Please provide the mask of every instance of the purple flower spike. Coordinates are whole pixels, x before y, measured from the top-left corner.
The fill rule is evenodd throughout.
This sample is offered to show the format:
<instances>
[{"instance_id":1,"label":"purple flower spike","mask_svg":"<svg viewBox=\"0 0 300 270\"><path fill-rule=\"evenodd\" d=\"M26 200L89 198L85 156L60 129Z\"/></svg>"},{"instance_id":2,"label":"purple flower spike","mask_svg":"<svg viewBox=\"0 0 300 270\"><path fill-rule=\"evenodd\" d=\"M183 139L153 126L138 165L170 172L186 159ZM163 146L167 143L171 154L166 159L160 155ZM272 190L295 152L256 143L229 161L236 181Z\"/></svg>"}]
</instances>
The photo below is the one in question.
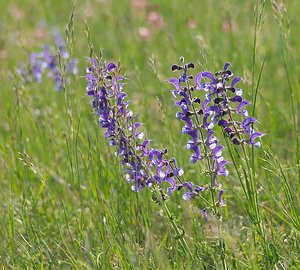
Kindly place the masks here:
<instances>
[{"instance_id":1,"label":"purple flower spike","mask_svg":"<svg viewBox=\"0 0 300 270\"><path fill-rule=\"evenodd\" d=\"M257 120L253 117L248 117L248 111L243 108L251 102L242 99L243 90L235 87L242 79L238 76L234 77L232 72L229 69L230 63L226 62L223 67L223 70L213 73L205 71L196 73L194 84L187 83L193 76L188 76L188 66L184 64L183 58L180 59L182 65L173 65L171 70L181 72L177 78L170 78L169 82L175 86L176 90L172 91L174 98L182 97L174 103L182 109L175 114L177 119L184 121L182 132L191 136L187 143L186 148L193 152L190 157L190 162L195 164L198 160L205 159L210 160L208 170L211 176L211 183L209 188L220 189L221 185L217 181L218 176L228 176L229 172L224 166L229 163L224 157L222 152L224 148L220 143L215 134L215 126L217 125L224 131L223 134L228 137L233 144L237 145L247 143L259 148L260 144L256 139L263 135L258 132L254 132L253 125ZM189 182L181 184L188 190L183 195L183 200L190 200L196 196L200 192L208 188L195 185ZM223 205L225 204L223 197L224 190L220 190L218 204ZM207 219L206 207L203 212ZM195 89L202 91L194 91Z\"/></svg>"},{"instance_id":2,"label":"purple flower spike","mask_svg":"<svg viewBox=\"0 0 300 270\"><path fill-rule=\"evenodd\" d=\"M56 46L50 47L52 46L44 45L41 52L35 52L31 53L30 58L30 64L28 65L28 69L24 69L19 73L27 83L33 81L37 83L41 83L44 77L50 78L54 81L55 85L55 90L61 90L63 86L63 81L59 71L59 64L57 52L58 50L63 62L66 67L66 71L64 75L64 82L67 84L70 80L69 75L75 75L77 72L77 61L74 59L69 59L69 52L65 50L64 41L62 37L57 30L53 34L53 35ZM88 95L93 95L94 93L90 87L87 91Z\"/></svg>"}]
</instances>

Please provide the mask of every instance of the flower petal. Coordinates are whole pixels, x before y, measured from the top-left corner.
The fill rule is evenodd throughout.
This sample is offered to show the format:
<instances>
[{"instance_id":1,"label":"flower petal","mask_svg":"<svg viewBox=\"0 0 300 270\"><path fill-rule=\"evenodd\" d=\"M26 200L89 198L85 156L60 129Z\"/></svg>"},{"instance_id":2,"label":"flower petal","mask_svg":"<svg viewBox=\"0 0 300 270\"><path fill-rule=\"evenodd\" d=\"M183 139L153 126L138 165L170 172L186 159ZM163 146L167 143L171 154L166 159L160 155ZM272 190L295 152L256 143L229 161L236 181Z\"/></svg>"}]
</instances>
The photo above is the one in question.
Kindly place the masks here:
<instances>
[{"instance_id":1,"label":"flower petal","mask_svg":"<svg viewBox=\"0 0 300 270\"><path fill-rule=\"evenodd\" d=\"M241 81L241 78L238 76L236 76L232 81L231 83L231 87L234 88L236 84L240 81Z\"/></svg>"},{"instance_id":2,"label":"flower petal","mask_svg":"<svg viewBox=\"0 0 300 270\"><path fill-rule=\"evenodd\" d=\"M259 137L263 136L263 134L259 132L254 132L250 137L249 141L252 145L253 144L255 139Z\"/></svg>"},{"instance_id":3,"label":"flower petal","mask_svg":"<svg viewBox=\"0 0 300 270\"><path fill-rule=\"evenodd\" d=\"M174 85L177 91L178 90L179 91L181 87L180 84L179 80L178 79L178 78L173 77L169 79L168 82Z\"/></svg>"},{"instance_id":4,"label":"flower petal","mask_svg":"<svg viewBox=\"0 0 300 270\"><path fill-rule=\"evenodd\" d=\"M107 67L107 72L109 72L113 70L115 67L116 69L116 65L112 62L108 64Z\"/></svg>"},{"instance_id":5,"label":"flower petal","mask_svg":"<svg viewBox=\"0 0 300 270\"><path fill-rule=\"evenodd\" d=\"M226 71L231 64L229 63L231 62L226 62L224 65L224 66L223 70Z\"/></svg>"},{"instance_id":6,"label":"flower petal","mask_svg":"<svg viewBox=\"0 0 300 270\"><path fill-rule=\"evenodd\" d=\"M245 106L251 103L247 100L242 100L238 106L236 110L237 113L241 113L241 109Z\"/></svg>"},{"instance_id":7,"label":"flower petal","mask_svg":"<svg viewBox=\"0 0 300 270\"><path fill-rule=\"evenodd\" d=\"M196 75L195 79L196 89L199 90L201 89L201 84L202 76L202 72L200 72Z\"/></svg>"}]
</instances>

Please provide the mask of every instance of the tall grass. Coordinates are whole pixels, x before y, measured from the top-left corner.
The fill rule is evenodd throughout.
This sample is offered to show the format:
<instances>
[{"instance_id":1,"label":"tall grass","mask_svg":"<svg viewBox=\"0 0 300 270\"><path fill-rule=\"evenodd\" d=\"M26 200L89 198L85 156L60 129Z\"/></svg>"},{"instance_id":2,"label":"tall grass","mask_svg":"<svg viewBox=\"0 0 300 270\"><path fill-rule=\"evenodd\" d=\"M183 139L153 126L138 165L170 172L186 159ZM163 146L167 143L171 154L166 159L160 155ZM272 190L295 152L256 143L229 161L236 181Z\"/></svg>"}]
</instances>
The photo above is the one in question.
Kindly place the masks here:
<instances>
[{"instance_id":1,"label":"tall grass","mask_svg":"<svg viewBox=\"0 0 300 270\"><path fill-rule=\"evenodd\" d=\"M300 269L300 212L299 205L300 179L299 118L300 114L298 68L300 51L298 47L299 25L297 18L300 8L296 1L282 2L278 0L245 2L195 1L148 1L146 9L136 10L130 2L114 1L77 1L74 10L71 2L46 1L42 3L27 0L14 2L2 1L0 7L3 12L0 23L1 94L0 105L0 235L0 269L268 269ZM175 193L164 202L156 201L149 189L135 194L126 181L123 169L114 153L105 140L85 93L86 83L85 77L86 59L93 52L97 54L101 50L105 59L121 62L132 110L137 114L153 144L158 148L168 147L169 152L185 170L185 178L201 184L210 182L200 168L189 163L189 152L185 149L186 137L180 132L181 124L175 117L176 110L167 80L171 75L170 67L182 55L196 64L198 70L217 70L227 60L231 61L236 74L243 74L244 83L243 88L245 97L252 102L252 112L259 121L259 129L267 135L262 138L262 149L236 148L223 138L229 163L230 176L223 181L226 203L218 217L211 215L205 220L202 213L203 203L196 198L188 202ZM50 34L52 26L57 26L64 34L71 57L79 60L79 75L64 83L63 91L54 91L51 79L46 77L40 85L33 82L25 83L16 71L19 62L29 62L30 53L39 50L43 44L54 44ZM164 26L160 29L150 25L147 15L154 10L164 17ZM152 32L148 40L139 37L139 29L144 25ZM66 79L66 63L60 57L59 71ZM85 35L87 25L89 29L89 39Z\"/></svg>"}]
</instances>

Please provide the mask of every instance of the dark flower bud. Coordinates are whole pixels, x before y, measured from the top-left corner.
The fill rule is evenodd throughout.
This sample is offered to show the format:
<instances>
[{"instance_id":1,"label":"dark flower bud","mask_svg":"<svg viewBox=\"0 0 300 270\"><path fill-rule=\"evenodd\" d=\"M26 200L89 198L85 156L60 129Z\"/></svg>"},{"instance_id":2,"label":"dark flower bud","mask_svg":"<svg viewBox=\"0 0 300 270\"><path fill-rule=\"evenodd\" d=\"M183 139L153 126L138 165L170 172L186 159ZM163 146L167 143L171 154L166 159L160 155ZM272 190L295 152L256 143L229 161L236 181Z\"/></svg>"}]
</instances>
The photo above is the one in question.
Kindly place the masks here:
<instances>
[{"instance_id":1,"label":"dark flower bud","mask_svg":"<svg viewBox=\"0 0 300 270\"><path fill-rule=\"evenodd\" d=\"M229 100L233 101L231 102L241 102L242 101L242 97L240 96L235 96Z\"/></svg>"},{"instance_id":2,"label":"dark flower bud","mask_svg":"<svg viewBox=\"0 0 300 270\"><path fill-rule=\"evenodd\" d=\"M235 138L232 140L233 144L238 145L241 143L237 138Z\"/></svg>"},{"instance_id":3,"label":"dark flower bud","mask_svg":"<svg viewBox=\"0 0 300 270\"><path fill-rule=\"evenodd\" d=\"M178 70L179 69L178 65L174 64L173 64L171 68L172 71Z\"/></svg>"},{"instance_id":4,"label":"dark flower bud","mask_svg":"<svg viewBox=\"0 0 300 270\"><path fill-rule=\"evenodd\" d=\"M222 98L216 98L214 101L215 104L218 104L222 102L223 101L225 100Z\"/></svg>"},{"instance_id":5,"label":"dark flower bud","mask_svg":"<svg viewBox=\"0 0 300 270\"><path fill-rule=\"evenodd\" d=\"M231 74L233 73L229 70L226 70L226 72L225 70L223 74L229 76L233 75Z\"/></svg>"},{"instance_id":6,"label":"dark flower bud","mask_svg":"<svg viewBox=\"0 0 300 270\"><path fill-rule=\"evenodd\" d=\"M223 119L221 119L220 121L219 119L218 125L220 126L227 127L228 125L227 121Z\"/></svg>"},{"instance_id":7,"label":"dark flower bud","mask_svg":"<svg viewBox=\"0 0 300 270\"><path fill-rule=\"evenodd\" d=\"M172 173L171 171L168 175L167 173L167 177L173 177L174 175L173 171Z\"/></svg>"},{"instance_id":8,"label":"dark flower bud","mask_svg":"<svg viewBox=\"0 0 300 270\"><path fill-rule=\"evenodd\" d=\"M184 187L182 186L184 185L180 184L177 186L177 190L180 190Z\"/></svg>"},{"instance_id":9,"label":"dark flower bud","mask_svg":"<svg viewBox=\"0 0 300 270\"><path fill-rule=\"evenodd\" d=\"M188 111L186 114L187 117L191 117L190 116L194 115L194 112Z\"/></svg>"},{"instance_id":10,"label":"dark flower bud","mask_svg":"<svg viewBox=\"0 0 300 270\"><path fill-rule=\"evenodd\" d=\"M197 111L197 114L202 115L203 115L203 109L201 109Z\"/></svg>"},{"instance_id":11,"label":"dark flower bud","mask_svg":"<svg viewBox=\"0 0 300 270\"><path fill-rule=\"evenodd\" d=\"M192 63L190 63L186 66L189 68L194 68L194 64Z\"/></svg>"},{"instance_id":12,"label":"dark flower bud","mask_svg":"<svg viewBox=\"0 0 300 270\"><path fill-rule=\"evenodd\" d=\"M196 97L194 97L192 101L194 103L199 103L200 105L201 101L200 98Z\"/></svg>"}]
</instances>

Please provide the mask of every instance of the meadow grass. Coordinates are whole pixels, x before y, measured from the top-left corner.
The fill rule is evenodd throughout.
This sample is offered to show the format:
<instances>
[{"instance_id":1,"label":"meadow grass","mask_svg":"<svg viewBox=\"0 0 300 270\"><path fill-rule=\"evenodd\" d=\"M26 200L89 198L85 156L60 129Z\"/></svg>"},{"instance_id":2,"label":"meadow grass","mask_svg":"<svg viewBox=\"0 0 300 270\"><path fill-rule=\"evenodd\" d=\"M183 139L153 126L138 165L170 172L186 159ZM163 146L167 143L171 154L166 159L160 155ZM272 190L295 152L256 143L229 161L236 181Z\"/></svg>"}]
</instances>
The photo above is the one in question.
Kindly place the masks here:
<instances>
[{"instance_id":1,"label":"meadow grass","mask_svg":"<svg viewBox=\"0 0 300 270\"><path fill-rule=\"evenodd\" d=\"M298 45L300 5L295 1L178 1L147 1L147 8L136 10L130 1L76 1L74 14L72 1L1 1L0 36L1 84L0 115L0 212L0 269L300 269L300 211L299 207L300 173L299 127L300 123L299 80L299 64L300 50ZM225 191L226 206L220 208L220 218L210 215L207 222L200 211L206 206L197 198L187 202L182 199L182 194L173 193L163 204L155 203L151 192L145 189L138 193L133 192L126 181L124 171L112 148L108 146L86 93L85 70L92 46L96 55L101 49L104 59L120 62L127 79L126 89L130 102L130 107L142 123L147 135L158 149L167 147L170 153L185 170L185 178L201 184L210 182L200 171L204 168L189 163L189 151L185 149L186 137L181 132L182 124L175 117L176 110L167 79L173 75L170 68L182 56L195 63L197 70L219 70L227 60L231 62L234 73L242 75L244 95L252 104L252 112L259 121L258 129L267 135L261 139L262 145L260 149L234 147L224 137L222 141L226 146L226 158L232 162L228 166L231 175L221 180ZM31 52L40 51L43 44L54 44L49 31L55 26L64 34L73 58L78 59L78 74L60 91L55 91L52 80L46 78L40 83L25 83L16 72L19 62L28 63ZM148 21L149 11L156 11L163 16L164 24L162 28L151 26ZM149 38L139 36L139 27L147 26L151 33Z\"/></svg>"}]
</instances>

